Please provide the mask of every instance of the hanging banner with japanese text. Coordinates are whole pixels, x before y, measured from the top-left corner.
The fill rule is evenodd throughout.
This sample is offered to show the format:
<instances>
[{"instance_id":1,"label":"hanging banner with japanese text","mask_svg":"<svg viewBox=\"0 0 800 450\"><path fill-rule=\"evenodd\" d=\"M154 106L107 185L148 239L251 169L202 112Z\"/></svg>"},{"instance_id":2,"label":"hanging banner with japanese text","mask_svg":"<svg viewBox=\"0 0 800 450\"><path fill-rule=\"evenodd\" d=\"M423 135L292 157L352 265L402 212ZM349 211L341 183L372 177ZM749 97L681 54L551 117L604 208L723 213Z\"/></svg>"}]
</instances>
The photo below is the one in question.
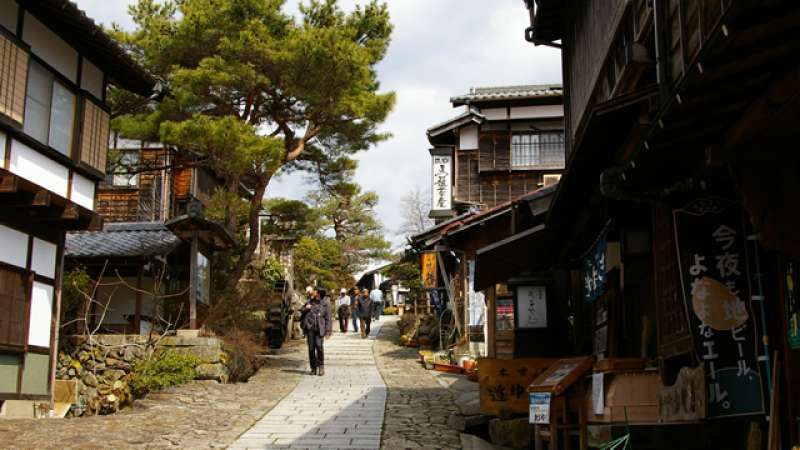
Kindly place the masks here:
<instances>
[{"instance_id":1,"label":"hanging banner with japanese text","mask_svg":"<svg viewBox=\"0 0 800 450\"><path fill-rule=\"evenodd\" d=\"M604 231L586 257L583 262L584 300L587 302L594 302L604 293L605 289L607 275L606 258L607 240L606 231Z\"/></svg>"},{"instance_id":2,"label":"hanging banner with japanese text","mask_svg":"<svg viewBox=\"0 0 800 450\"><path fill-rule=\"evenodd\" d=\"M683 297L696 352L705 367L708 397L708 417L713 418L764 413L761 377L757 361L757 343L755 322L751 305L745 234L742 211L738 204L722 198L704 198L695 200L684 207L674 211L675 230Z\"/></svg>"},{"instance_id":3,"label":"hanging banner with japanese text","mask_svg":"<svg viewBox=\"0 0 800 450\"><path fill-rule=\"evenodd\" d=\"M431 150L432 160L432 211L450 211L452 207L452 154L450 149L438 148Z\"/></svg>"},{"instance_id":4,"label":"hanging banner with japanese text","mask_svg":"<svg viewBox=\"0 0 800 450\"><path fill-rule=\"evenodd\" d=\"M427 289L434 289L438 287L437 268L437 261L436 252L425 252L421 254L421 275L423 287Z\"/></svg>"}]
</instances>

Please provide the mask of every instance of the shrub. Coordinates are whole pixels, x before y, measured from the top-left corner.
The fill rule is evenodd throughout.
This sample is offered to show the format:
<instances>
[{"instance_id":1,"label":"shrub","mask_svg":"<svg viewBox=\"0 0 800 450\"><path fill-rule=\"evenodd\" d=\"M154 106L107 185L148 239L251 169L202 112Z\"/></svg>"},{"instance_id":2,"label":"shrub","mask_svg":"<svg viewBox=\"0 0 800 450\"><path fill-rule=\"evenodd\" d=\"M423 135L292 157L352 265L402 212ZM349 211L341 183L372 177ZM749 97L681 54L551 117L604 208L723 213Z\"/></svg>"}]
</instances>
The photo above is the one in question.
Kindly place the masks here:
<instances>
[{"instance_id":1,"label":"shrub","mask_svg":"<svg viewBox=\"0 0 800 450\"><path fill-rule=\"evenodd\" d=\"M386 315L394 315L398 314L398 308L394 306L389 306L383 309L383 314Z\"/></svg>"},{"instance_id":2,"label":"shrub","mask_svg":"<svg viewBox=\"0 0 800 450\"><path fill-rule=\"evenodd\" d=\"M138 362L134 365L131 385L136 396L141 396L149 392L163 389L171 386L183 384L194 379L196 375L196 366L201 362L195 355L181 353L171 350L157 352L152 359Z\"/></svg>"},{"instance_id":3,"label":"shrub","mask_svg":"<svg viewBox=\"0 0 800 450\"><path fill-rule=\"evenodd\" d=\"M264 362L264 360L258 356L265 351L264 345L257 343L249 333L242 331L237 331L223 337L223 341L224 349L228 356L227 366L229 371L229 382L242 382L246 381L260 369Z\"/></svg>"}]
</instances>

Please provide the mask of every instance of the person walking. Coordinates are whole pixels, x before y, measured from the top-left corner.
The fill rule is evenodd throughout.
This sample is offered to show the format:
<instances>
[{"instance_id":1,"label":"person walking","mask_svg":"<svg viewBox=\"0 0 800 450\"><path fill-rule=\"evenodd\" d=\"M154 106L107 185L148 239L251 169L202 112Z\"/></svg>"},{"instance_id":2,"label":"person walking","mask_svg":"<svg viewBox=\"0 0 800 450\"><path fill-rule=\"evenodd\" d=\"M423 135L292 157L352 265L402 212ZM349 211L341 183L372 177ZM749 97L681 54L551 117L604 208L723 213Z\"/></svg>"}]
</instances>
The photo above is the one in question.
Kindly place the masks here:
<instances>
[{"instance_id":1,"label":"person walking","mask_svg":"<svg viewBox=\"0 0 800 450\"><path fill-rule=\"evenodd\" d=\"M373 320L377 321L380 320L380 317L383 310L383 293L377 286L368 294L371 300L373 305Z\"/></svg>"},{"instance_id":2,"label":"person walking","mask_svg":"<svg viewBox=\"0 0 800 450\"><path fill-rule=\"evenodd\" d=\"M351 313L352 321L354 332L359 333L359 313L357 305L358 298L360 294L357 288L351 288Z\"/></svg>"},{"instance_id":3,"label":"person walking","mask_svg":"<svg viewBox=\"0 0 800 450\"><path fill-rule=\"evenodd\" d=\"M358 307L361 337L364 338L368 337L370 332L370 327L373 311L373 305L369 295L369 291L367 289L363 289L362 293L358 298Z\"/></svg>"},{"instance_id":4,"label":"person walking","mask_svg":"<svg viewBox=\"0 0 800 450\"><path fill-rule=\"evenodd\" d=\"M326 291L320 288L312 291L310 299L304 306L301 321L302 326L307 338L309 353L309 361L312 375L324 376L324 340L330 338L332 330L331 309L331 303Z\"/></svg>"},{"instance_id":5,"label":"person walking","mask_svg":"<svg viewBox=\"0 0 800 450\"><path fill-rule=\"evenodd\" d=\"M347 294L346 288L341 288L339 296L337 300L337 311L340 329L340 332L346 333L348 328L348 322L350 318L350 314L351 298Z\"/></svg>"}]
</instances>

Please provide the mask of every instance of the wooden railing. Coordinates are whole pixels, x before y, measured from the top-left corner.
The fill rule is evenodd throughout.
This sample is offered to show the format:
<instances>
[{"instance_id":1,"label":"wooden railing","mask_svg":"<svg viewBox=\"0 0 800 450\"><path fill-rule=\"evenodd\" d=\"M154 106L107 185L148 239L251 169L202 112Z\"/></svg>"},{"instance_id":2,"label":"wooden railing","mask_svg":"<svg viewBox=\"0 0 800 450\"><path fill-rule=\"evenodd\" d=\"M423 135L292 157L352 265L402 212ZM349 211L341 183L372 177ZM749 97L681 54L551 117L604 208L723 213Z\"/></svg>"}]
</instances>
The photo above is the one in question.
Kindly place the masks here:
<instances>
[{"instance_id":1,"label":"wooden railing","mask_svg":"<svg viewBox=\"0 0 800 450\"><path fill-rule=\"evenodd\" d=\"M27 51L11 39L0 32L0 113L6 116L15 122L22 124L24 116L26 88L29 56Z\"/></svg>"}]
</instances>

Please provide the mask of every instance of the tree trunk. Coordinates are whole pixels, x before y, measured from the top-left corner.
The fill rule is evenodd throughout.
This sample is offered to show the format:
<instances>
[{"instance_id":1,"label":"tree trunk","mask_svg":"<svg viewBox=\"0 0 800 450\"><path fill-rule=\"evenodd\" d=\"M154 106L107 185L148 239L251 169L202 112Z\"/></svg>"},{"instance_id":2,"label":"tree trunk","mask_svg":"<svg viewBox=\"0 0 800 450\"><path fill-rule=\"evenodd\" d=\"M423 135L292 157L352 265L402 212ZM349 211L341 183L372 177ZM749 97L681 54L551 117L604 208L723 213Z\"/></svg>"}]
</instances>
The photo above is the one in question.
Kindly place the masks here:
<instances>
[{"instance_id":1,"label":"tree trunk","mask_svg":"<svg viewBox=\"0 0 800 450\"><path fill-rule=\"evenodd\" d=\"M243 248L239 259L234 267L226 284L225 292L233 292L247 267L252 260L254 252L258 245L258 241L260 237L259 229L259 212L261 211L263 199L266 189L271 179L272 174L265 174L260 180L255 189L253 198L250 201L250 205L248 218L249 238L247 245Z\"/></svg>"}]
</instances>

